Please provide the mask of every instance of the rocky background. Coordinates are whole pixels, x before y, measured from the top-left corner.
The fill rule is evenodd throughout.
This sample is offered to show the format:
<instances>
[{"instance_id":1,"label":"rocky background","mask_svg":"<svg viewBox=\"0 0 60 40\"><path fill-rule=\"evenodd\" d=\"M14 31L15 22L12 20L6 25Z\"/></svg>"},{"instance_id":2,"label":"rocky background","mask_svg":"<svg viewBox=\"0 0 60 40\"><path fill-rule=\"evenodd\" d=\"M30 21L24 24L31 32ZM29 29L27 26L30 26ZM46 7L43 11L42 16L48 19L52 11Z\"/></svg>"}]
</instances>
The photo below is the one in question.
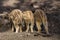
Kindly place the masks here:
<instances>
[{"instance_id":1,"label":"rocky background","mask_svg":"<svg viewBox=\"0 0 60 40\"><path fill-rule=\"evenodd\" d=\"M0 0L0 40L60 40L60 0ZM46 37L42 37L44 36L37 34L39 35L35 35L35 33L30 33L32 34L24 32L20 33L15 33L11 31L11 25L9 21L7 20L8 18L7 17L3 18L5 16L1 16L1 14L3 14L11 12L13 9L19 9L23 11L26 10L32 10L33 14L36 9L40 9L44 10L44 11L46 14L48 19L49 27L49 31L52 35L48 37L49 36Z\"/></svg>"},{"instance_id":2,"label":"rocky background","mask_svg":"<svg viewBox=\"0 0 60 40\"><path fill-rule=\"evenodd\" d=\"M2 14L2 13L7 13L7 12L9 13L10 11L12 11L13 9L19 9L23 11L23 10L29 10L29 9L32 10L34 12L38 8L44 10L45 13L46 13L48 20L48 23L49 23L49 31L50 33L54 33L54 34L60 34L60 0L0 0L0 14ZM4 32L7 31L12 28L11 27L9 27L9 25L6 25L10 23L5 22L8 21L6 18L3 20L2 17L0 17L0 22L2 25L0 25L1 27L0 27L0 32ZM36 5L37 7L35 7ZM2 25L4 25L2 26ZM6 26L6 27L5 27Z\"/></svg>"}]
</instances>

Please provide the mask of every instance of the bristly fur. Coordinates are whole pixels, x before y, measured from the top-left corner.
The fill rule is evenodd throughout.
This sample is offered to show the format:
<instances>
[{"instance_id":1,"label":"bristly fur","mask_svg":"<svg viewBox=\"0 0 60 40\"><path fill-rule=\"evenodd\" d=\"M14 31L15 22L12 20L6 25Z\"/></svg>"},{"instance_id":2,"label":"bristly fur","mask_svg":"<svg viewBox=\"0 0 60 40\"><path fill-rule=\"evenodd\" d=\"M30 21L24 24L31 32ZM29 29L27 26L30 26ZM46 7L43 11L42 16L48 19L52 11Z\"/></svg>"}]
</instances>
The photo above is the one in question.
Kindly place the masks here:
<instances>
[{"instance_id":1,"label":"bristly fur","mask_svg":"<svg viewBox=\"0 0 60 40\"><path fill-rule=\"evenodd\" d=\"M30 26L31 32L33 32L34 20L34 16L32 12L33 11L24 11L23 14L23 18L26 24L27 29L26 30L27 33L29 30L29 24L32 24Z\"/></svg>"},{"instance_id":2,"label":"bristly fur","mask_svg":"<svg viewBox=\"0 0 60 40\"><path fill-rule=\"evenodd\" d=\"M38 29L38 32L41 32L41 25L43 24L47 34L49 33L48 30L48 24L47 17L43 10L39 9L35 10L34 16L36 25Z\"/></svg>"},{"instance_id":3,"label":"bristly fur","mask_svg":"<svg viewBox=\"0 0 60 40\"><path fill-rule=\"evenodd\" d=\"M12 26L12 30L13 32L15 27L16 31L17 34L20 28L20 32L22 32L22 14L23 14L21 10L17 9L15 9L13 10L12 11L9 15L8 13L10 19L11 19L13 24Z\"/></svg>"}]
</instances>

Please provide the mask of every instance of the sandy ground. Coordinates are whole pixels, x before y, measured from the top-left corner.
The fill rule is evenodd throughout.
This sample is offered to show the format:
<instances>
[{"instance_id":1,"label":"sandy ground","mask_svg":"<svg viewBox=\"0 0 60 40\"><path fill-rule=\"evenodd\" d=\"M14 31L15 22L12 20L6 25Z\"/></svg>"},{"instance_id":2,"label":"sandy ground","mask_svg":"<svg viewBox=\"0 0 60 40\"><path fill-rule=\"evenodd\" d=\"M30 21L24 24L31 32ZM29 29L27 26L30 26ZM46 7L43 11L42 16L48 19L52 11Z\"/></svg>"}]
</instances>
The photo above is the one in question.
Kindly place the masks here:
<instances>
[{"instance_id":1,"label":"sandy ground","mask_svg":"<svg viewBox=\"0 0 60 40\"><path fill-rule=\"evenodd\" d=\"M25 33L27 32L20 33L8 32L3 32L1 33L0 34L0 40L60 40L60 35L59 34L55 34L49 37L44 37L40 35L36 36L33 35L35 34Z\"/></svg>"}]
</instances>

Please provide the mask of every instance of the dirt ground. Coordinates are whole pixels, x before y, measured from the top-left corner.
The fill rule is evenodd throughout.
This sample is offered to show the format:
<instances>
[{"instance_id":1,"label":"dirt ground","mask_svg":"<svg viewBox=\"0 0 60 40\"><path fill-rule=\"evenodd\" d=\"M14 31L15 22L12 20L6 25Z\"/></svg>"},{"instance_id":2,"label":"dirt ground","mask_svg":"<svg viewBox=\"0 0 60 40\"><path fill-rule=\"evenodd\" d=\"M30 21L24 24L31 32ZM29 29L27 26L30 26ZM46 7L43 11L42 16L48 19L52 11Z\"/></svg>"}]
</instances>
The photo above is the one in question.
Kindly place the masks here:
<instances>
[{"instance_id":1,"label":"dirt ground","mask_svg":"<svg viewBox=\"0 0 60 40\"><path fill-rule=\"evenodd\" d=\"M36 36L33 35L35 34L30 33L32 34L24 32L22 33L16 33L12 32L8 31L10 32L4 32L0 33L0 40L60 40L60 35L59 34L55 34L49 37L44 37L40 35Z\"/></svg>"}]
</instances>

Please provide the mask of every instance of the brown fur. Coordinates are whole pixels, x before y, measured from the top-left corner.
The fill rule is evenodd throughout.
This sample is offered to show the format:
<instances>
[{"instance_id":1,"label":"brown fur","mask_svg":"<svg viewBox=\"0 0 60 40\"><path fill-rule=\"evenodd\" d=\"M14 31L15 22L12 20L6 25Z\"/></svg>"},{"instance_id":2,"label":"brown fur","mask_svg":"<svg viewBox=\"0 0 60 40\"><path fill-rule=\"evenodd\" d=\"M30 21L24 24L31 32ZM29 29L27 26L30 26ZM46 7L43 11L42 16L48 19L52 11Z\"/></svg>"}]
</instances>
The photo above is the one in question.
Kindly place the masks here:
<instances>
[{"instance_id":1,"label":"brown fur","mask_svg":"<svg viewBox=\"0 0 60 40\"><path fill-rule=\"evenodd\" d=\"M9 20L10 18L13 24L12 26L12 30L13 32L15 27L16 31L17 34L20 28L20 32L22 32L22 11L18 9L14 9L16 10L12 10L12 12L7 16L9 16Z\"/></svg>"},{"instance_id":2,"label":"brown fur","mask_svg":"<svg viewBox=\"0 0 60 40\"><path fill-rule=\"evenodd\" d=\"M38 28L38 32L41 32L41 25L43 24L45 28L47 34L48 32L49 34L48 29L48 24L47 17L43 10L38 9L36 10L35 11L34 16L37 28Z\"/></svg>"},{"instance_id":3,"label":"brown fur","mask_svg":"<svg viewBox=\"0 0 60 40\"><path fill-rule=\"evenodd\" d=\"M26 24L27 29L26 30L27 33L29 30L29 26L31 30L31 32L33 32L34 20L34 16L32 12L33 11L24 11L23 14L23 18ZM30 26L28 25L31 24Z\"/></svg>"}]
</instances>

